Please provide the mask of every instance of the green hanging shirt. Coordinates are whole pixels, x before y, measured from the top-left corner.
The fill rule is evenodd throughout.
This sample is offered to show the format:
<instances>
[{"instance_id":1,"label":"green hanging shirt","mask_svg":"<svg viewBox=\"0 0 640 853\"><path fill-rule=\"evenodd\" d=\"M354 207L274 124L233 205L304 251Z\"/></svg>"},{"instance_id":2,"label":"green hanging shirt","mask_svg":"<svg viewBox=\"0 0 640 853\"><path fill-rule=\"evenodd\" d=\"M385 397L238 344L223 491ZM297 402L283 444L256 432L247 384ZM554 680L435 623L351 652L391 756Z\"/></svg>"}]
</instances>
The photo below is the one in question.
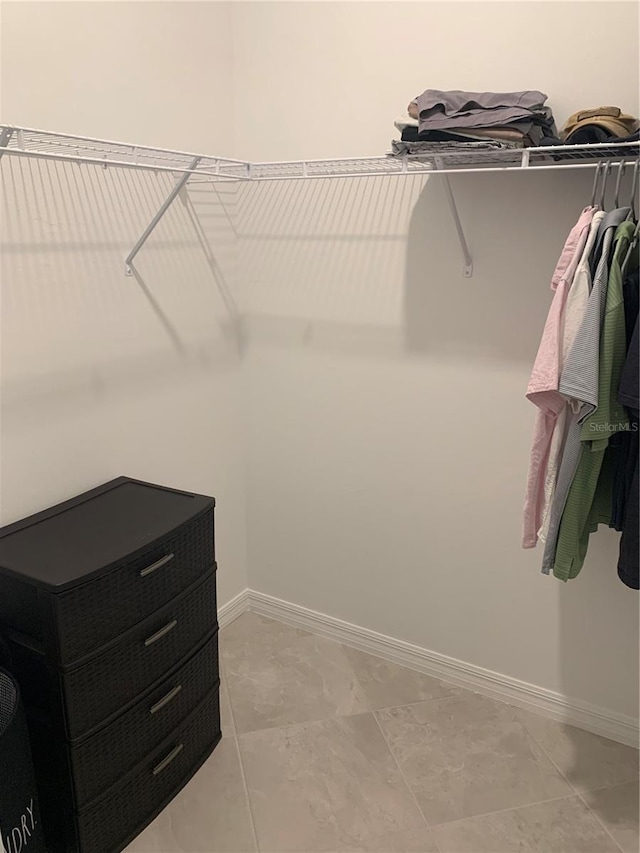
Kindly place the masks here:
<instances>
[{"instance_id":1,"label":"green hanging shirt","mask_svg":"<svg viewBox=\"0 0 640 853\"><path fill-rule=\"evenodd\" d=\"M617 400L617 391L626 354L626 339L622 276L621 266L633 237L635 226L634 222L622 222L615 231L613 258L611 262L603 322L599 340L598 390L598 408L584 420L581 429L581 453L576 472L568 494L559 530L553 573L558 578L565 581L576 577L582 567L587 551L589 536L597 527L598 523L609 523L611 518L613 470L609 440L614 433L630 429L630 422L624 408Z\"/></svg>"}]
</instances>

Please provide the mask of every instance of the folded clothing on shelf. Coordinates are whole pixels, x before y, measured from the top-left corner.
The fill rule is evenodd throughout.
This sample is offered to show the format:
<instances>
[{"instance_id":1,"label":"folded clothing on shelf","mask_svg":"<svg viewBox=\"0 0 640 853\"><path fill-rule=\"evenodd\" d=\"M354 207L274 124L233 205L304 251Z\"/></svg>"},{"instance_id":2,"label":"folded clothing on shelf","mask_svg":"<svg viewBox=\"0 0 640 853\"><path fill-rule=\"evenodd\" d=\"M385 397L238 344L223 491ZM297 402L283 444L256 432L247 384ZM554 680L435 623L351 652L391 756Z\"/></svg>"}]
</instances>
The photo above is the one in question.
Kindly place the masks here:
<instances>
[{"instance_id":1,"label":"folded clothing on shelf","mask_svg":"<svg viewBox=\"0 0 640 853\"><path fill-rule=\"evenodd\" d=\"M544 138L539 145L556 147L558 153L550 154L554 160L561 160L571 156L571 152L562 153L563 146L580 145L585 146L612 143L610 144L640 142L640 120L622 112L621 108L610 106L602 106L592 109L579 111L570 116L560 134L560 139ZM579 159L594 158L611 155L610 151L595 148L592 153L581 149ZM637 157L640 153L640 145L634 145L625 150L626 156Z\"/></svg>"},{"instance_id":2,"label":"folded clothing on shelf","mask_svg":"<svg viewBox=\"0 0 640 853\"><path fill-rule=\"evenodd\" d=\"M526 131L516 126L508 126L492 128L478 128L465 132L433 130L421 133L417 127L407 126L402 130L401 139L408 142L416 142L420 141L437 143L450 142L457 142L464 143L489 140L511 143L515 147L524 147L532 144L531 138Z\"/></svg>"},{"instance_id":3,"label":"folded clothing on shelf","mask_svg":"<svg viewBox=\"0 0 640 853\"><path fill-rule=\"evenodd\" d=\"M557 131L551 109L545 105L548 96L536 90L503 93L427 90L408 104L407 113L393 122L402 139L392 142L391 156L427 156L466 150L483 151L537 147L556 148L557 153L549 154L553 160L565 159L571 152L561 153L563 146L613 142L639 142L640 120L623 112L619 107L603 106L574 113L567 121L560 135ZM602 156L602 152L594 148L593 157ZM636 147L628 149L630 154L637 154ZM592 156L582 151L579 158Z\"/></svg>"},{"instance_id":4,"label":"folded clothing on shelf","mask_svg":"<svg viewBox=\"0 0 640 853\"><path fill-rule=\"evenodd\" d=\"M600 106L600 107L579 111L570 116L561 132L560 137L564 144L584 144L605 143L611 141L637 141L640 127L640 121L633 116L623 113L619 107L611 106Z\"/></svg>"},{"instance_id":5,"label":"folded clothing on shelf","mask_svg":"<svg viewBox=\"0 0 640 853\"><path fill-rule=\"evenodd\" d=\"M413 128L418 132L418 119L411 116L408 113L395 120L394 124L397 130L398 130L402 133L409 128Z\"/></svg>"},{"instance_id":6,"label":"folded clothing on shelf","mask_svg":"<svg viewBox=\"0 0 640 853\"><path fill-rule=\"evenodd\" d=\"M547 98L544 93L532 90L506 93L450 91L433 90L427 89L415 99L421 131L425 130L500 125L528 118L534 111L542 108Z\"/></svg>"},{"instance_id":7,"label":"folded clothing on shelf","mask_svg":"<svg viewBox=\"0 0 640 853\"><path fill-rule=\"evenodd\" d=\"M423 141L403 141L393 140L391 144L391 151L389 156L398 157L403 157L407 155L420 156L448 155L453 153L474 151L481 152L487 152L513 149L519 147L512 143L493 140L460 142L452 141L435 142Z\"/></svg>"},{"instance_id":8,"label":"folded clothing on shelf","mask_svg":"<svg viewBox=\"0 0 640 853\"><path fill-rule=\"evenodd\" d=\"M552 111L543 105L548 97L543 93L535 90L505 93L427 90L408 105L408 121L418 122L401 127L397 121L395 126L401 130L403 141L456 142L475 141L490 139L511 143L518 147L539 146L545 138L559 142Z\"/></svg>"}]
</instances>

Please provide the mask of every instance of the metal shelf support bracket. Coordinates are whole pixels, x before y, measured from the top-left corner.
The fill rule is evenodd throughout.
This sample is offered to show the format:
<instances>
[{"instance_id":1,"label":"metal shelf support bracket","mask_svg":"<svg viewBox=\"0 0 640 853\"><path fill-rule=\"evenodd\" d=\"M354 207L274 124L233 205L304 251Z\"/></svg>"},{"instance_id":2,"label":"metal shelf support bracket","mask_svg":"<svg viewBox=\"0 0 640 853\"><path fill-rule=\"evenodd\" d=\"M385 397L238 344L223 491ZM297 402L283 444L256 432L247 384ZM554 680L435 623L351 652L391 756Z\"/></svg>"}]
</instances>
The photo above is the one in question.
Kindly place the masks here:
<instances>
[{"instance_id":1,"label":"metal shelf support bracket","mask_svg":"<svg viewBox=\"0 0 640 853\"><path fill-rule=\"evenodd\" d=\"M445 173L440 175L451 214L457 233L464 261L463 272L464 277L469 278L473 276L473 261L458 210L448 174ZM442 168L442 161L436 156L436 165L438 170Z\"/></svg>"},{"instance_id":2,"label":"metal shelf support bracket","mask_svg":"<svg viewBox=\"0 0 640 853\"><path fill-rule=\"evenodd\" d=\"M147 227L142 234L125 260L125 272L128 277L133 275L132 265L135 258L146 241L176 198L191 176L191 171L196 169L202 158L197 156L190 163L188 172L183 173Z\"/></svg>"}]
</instances>

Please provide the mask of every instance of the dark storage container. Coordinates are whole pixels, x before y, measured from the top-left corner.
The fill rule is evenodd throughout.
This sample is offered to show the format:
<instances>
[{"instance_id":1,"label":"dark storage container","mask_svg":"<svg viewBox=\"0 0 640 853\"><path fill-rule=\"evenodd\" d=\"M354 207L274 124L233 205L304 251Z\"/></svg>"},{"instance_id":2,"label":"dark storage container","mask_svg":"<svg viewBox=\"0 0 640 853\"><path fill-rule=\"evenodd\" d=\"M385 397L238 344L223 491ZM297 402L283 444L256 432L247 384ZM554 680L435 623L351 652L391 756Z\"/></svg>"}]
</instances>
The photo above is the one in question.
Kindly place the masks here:
<instances>
[{"instance_id":1,"label":"dark storage container","mask_svg":"<svg viewBox=\"0 0 640 853\"><path fill-rule=\"evenodd\" d=\"M46 853L36 791L36 786L27 726L17 683L7 671L0 668L0 853Z\"/></svg>"}]
</instances>

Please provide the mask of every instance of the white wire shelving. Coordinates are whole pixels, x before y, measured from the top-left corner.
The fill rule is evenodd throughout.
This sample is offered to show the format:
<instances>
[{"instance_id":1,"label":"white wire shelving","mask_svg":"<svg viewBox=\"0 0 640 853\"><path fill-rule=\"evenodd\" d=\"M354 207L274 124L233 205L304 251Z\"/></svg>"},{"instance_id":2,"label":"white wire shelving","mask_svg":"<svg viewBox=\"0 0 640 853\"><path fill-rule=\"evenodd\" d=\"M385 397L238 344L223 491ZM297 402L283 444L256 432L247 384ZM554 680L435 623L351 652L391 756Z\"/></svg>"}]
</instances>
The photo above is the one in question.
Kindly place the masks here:
<instances>
[{"instance_id":1,"label":"white wire shelving","mask_svg":"<svg viewBox=\"0 0 640 853\"><path fill-rule=\"evenodd\" d=\"M143 170L162 171L188 175L189 179L206 178L217 180L276 180L432 173L456 173L537 168L592 168L601 159L634 159L640 155L639 142L596 144L474 150L451 149L444 143L439 144L437 150L412 155L263 162L254 162L196 153L7 125L0 125L0 147L9 155Z\"/></svg>"},{"instance_id":2,"label":"white wire shelving","mask_svg":"<svg viewBox=\"0 0 640 853\"><path fill-rule=\"evenodd\" d=\"M441 177L464 259L464 276L471 277L473 268L471 255L448 176L453 174L576 169L592 168L605 162L615 165L640 158L640 144L635 142L497 149L463 150L439 144L436 150L409 155L272 162L252 162L220 157L8 125L0 125L0 158L5 155L73 163L156 172L171 172L177 179L174 187L125 260L125 272L131 276L135 257L166 212L186 184L217 181L271 181L418 175L437 175ZM637 177L637 166L634 170L634 182Z\"/></svg>"},{"instance_id":3,"label":"white wire shelving","mask_svg":"<svg viewBox=\"0 0 640 853\"><path fill-rule=\"evenodd\" d=\"M6 154L23 157L103 166L167 172L191 176L200 175L221 180L240 180L248 178L248 163L232 159L121 142L6 125L0 125L0 156Z\"/></svg>"},{"instance_id":4,"label":"white wire shelving","mask_svg":"<svg viewBox=\"0 0 640 853\"><path fill-rule=\"evenodd\" d=\"M640 153L640 146L636 141L627 143L523 148L472 150L452 149L443 144L436 150L423 153L400 156L392 156L273 162L259 162L250 164L250 180L279 180L417 174L425 173L442 175L529 169L592 168L604 159L616 161L636 159Z\"/></svg>"}]
</instances>

